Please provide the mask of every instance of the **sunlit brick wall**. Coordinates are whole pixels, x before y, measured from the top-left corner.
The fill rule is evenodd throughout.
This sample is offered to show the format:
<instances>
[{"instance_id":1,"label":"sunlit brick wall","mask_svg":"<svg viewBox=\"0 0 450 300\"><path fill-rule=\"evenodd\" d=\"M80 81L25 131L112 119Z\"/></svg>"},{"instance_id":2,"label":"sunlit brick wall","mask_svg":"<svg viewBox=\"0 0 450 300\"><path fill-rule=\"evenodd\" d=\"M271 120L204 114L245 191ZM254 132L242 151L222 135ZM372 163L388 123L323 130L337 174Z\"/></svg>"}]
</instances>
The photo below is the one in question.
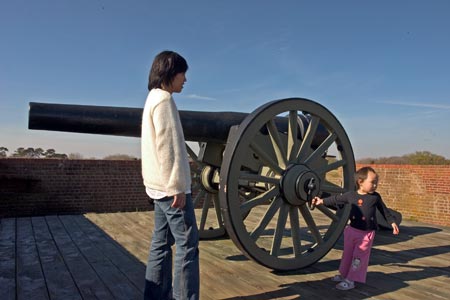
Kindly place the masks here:
<instances>
[{"instance_id":1,"label":"sunlit brick wall","mask_svg":"<svg viewBox=\"0 0 450 300\"><path fill-rule=\"evenodd\" d=\"M408 220L414 220L426 223L448 226L450 226L450 166L446 165L369 165L374 168L379 175L379 184L378 191L382 196L388 206L402 213L403 219ZM357 165L358 169L364 165Z\"/></svg>"}]
</instances>

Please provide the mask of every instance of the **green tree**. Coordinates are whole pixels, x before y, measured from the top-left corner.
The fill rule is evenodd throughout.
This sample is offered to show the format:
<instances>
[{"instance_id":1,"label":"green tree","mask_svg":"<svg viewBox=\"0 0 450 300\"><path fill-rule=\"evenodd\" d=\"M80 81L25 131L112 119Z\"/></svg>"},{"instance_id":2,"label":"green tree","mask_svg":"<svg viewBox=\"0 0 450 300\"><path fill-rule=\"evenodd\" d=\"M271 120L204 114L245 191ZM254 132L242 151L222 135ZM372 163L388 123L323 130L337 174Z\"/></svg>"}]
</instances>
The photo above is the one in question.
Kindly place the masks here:
<instances>
[{"instance_id":1,"label":"green tree","mask_svg":"<svg viewBox=\"0 0 450 300\"><path fill-rule=\"evenodd\" d=\"M9 150L5 147L0 147L0 158L2 158L7 157L7 153Z\"/></svg>"},{"instance_id":2,"label":"green tree","mask_svg":"<svg viewBox=\"0 0 450 300\"><path fill-rule=\"evenodd\" d=\"M450 164L450 161L448 160L444 157L439 155L433 154L431 152L427 151L418 151L412 154L405 155L409 164L418 165L439 165Z\"/></svg>"},{"instance_id":3,"label":"green tree","mask_svg":"<svg viewBox=\"0 0 450 300\"><path fill-rule=\"evenodd\" d=\"M27 152L25 148L21 147L20 147L15 150L15 152L11 155L14 157L27 157Z\"/></svg>"},{"instance_id":4,"label":"green tree","mask_svg":"<svg viewBox=\"0 0 450 300\"><path fill-rule=\"evenodd\" d=\"M18 147L12 156L15 157L36 158L41 158L45 157L46 158L65 159L67 158L67 154L55 153L57 152L53 149L48 149L45 151L41 148L35 148L37 149L30 147L26 148L22 147Z\"/></svg>"},{"instance_id":5,"label":"green tree","mask_svg":"<svg viewBox=\"0 0 450 300\"><path fill-rule=\"evenodd\" d=\"M43 154L44 157L47 158L62 159L66 159L69 157L66 154L58 153L53 149L47 149Z\"/></svg>"},{"instance_id":6,"label":"green tree","mask_svg":"<svg viewBox=\"0 0 450 300\"><path fill-rule=\"evenodd\" d=\"M31 148L27 148L30 149L31 157L34 158L39 158L43 156L44 156L45 152L42 148L35 148L37 149Z\"/></svg>"},{"instance_id":7,"label":"green tree","mask_svg":"<svg viewBox=\"0 0 450 300\"><path fill-rule=\"evenodd\" d=\"M57 152L53 149L48 149L44 152L44 156L47 158L52 158L56 153Z\"/></svg>"},{"instance_id":8,"label":"green tree","mask_svg":"<svg viewBox=\"0 0 450 300\"><path fill-rule=\"evenodd\" d=\"M412 154L408 154L401 156L397 156L374 158L365 158L357 160L358 163L367 164L400 164L423 165L446 165L450 164L450 160L449 160L442 156L434 154L428 151L418 151Z\"/></svg>"}]
</instances>

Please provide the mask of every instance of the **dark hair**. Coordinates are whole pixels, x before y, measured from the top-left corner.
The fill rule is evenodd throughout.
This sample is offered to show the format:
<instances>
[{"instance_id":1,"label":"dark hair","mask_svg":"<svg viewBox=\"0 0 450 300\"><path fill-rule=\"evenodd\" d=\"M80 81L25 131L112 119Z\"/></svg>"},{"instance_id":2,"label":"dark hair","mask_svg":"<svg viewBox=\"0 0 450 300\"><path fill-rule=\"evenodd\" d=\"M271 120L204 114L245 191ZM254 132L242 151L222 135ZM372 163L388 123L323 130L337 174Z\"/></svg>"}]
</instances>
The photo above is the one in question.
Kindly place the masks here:
<instances>
[{"instance_id":1,"label":"dark hair","mask_svg":"<svg viewBox=\"0 0 450 300\"><path fill-rule=\"evenodd\" d=\"M179 73L184 73L187 71L188 67L186 60L182 56L175 52L171 51L163 51L155 57L150 71L148 85L148 89L150 90L154 88L161 88L163 84L166 87L171 84L175 76Z\"/></svg>"},{"instance_id":2,"label":"dark hair","mask_svg":"<svg viewBox=\"0 0 450 300\"><path fill-rule=\"evenodd\" d=\"M368 177L368 173L371 172L375 174L377 174L375 170L371 167L365 166L367 167L363 167L356 171L356 172L355 176L356 186L359 187L359 183L360 181L364 181Z\"/></svg>"}]
</instances>

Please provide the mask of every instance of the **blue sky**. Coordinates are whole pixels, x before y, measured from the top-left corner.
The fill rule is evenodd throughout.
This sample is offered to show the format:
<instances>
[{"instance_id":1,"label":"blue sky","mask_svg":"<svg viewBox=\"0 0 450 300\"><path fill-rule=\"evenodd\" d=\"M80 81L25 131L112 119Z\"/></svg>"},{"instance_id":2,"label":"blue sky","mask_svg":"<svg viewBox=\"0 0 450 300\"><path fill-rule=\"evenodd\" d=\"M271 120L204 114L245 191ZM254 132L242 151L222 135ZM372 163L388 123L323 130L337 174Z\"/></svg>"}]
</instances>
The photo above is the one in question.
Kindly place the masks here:
<instances>
[{"instance_id":1,"label":"blue sky","mask_svg":"<svg viewBox=\"0 0 450 300\"><path fill-rule=\"evenodd\" d=\"M147 91L147 77L153 57L162 50L175 50L186 58L190 66L183 94L174 94L179 110L250 112L268 101L291 97L303 97L322 103L340 120L350 138L356 158L403 155L417 151L428 151L450 158L450 1L442 0L424 1L355 1L258 1L232 0L224 1L76 0L0 0L0 119L2 123L0 146L7 147L12 152L18 147L33 147L52 148L61 153L80 153L86 157L102 157L109 154L121 153L139 156L139 139L27 130L28 102L41 102L136 107L143 107Z\"/></svg>"}]
</instances>

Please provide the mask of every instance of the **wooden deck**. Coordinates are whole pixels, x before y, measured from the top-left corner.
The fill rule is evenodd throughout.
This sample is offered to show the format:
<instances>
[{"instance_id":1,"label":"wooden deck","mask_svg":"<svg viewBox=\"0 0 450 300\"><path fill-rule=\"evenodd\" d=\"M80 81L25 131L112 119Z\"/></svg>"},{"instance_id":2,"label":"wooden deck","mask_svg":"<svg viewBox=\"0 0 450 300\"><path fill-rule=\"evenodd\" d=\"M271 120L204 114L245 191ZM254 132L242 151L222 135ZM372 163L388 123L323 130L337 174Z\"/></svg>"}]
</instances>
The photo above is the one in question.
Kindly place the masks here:
<instances>
[{"instance_id":1,"label":"wooden deck","mask_svg":"<svg viewBox=\"0 0 450 300\"><path fill-rule=\"evenodd\" d=\"M142 299L145 266L152 229L152 212L94 214L0 219L0 300L16 299ZM311 267L295 272L277 273L246 259L229 239L200 241L201 299L241 299L250 300L285 299L450 299L450 228L438 227L404 220L401 227L401 235L395 238L389 231L378 231L372 254L367 283L358 285L356 289L344 292L336 290L329 278L336 273L342 249L342 241L338 242L325 258Z\"/></svg>"}]
</instances>

